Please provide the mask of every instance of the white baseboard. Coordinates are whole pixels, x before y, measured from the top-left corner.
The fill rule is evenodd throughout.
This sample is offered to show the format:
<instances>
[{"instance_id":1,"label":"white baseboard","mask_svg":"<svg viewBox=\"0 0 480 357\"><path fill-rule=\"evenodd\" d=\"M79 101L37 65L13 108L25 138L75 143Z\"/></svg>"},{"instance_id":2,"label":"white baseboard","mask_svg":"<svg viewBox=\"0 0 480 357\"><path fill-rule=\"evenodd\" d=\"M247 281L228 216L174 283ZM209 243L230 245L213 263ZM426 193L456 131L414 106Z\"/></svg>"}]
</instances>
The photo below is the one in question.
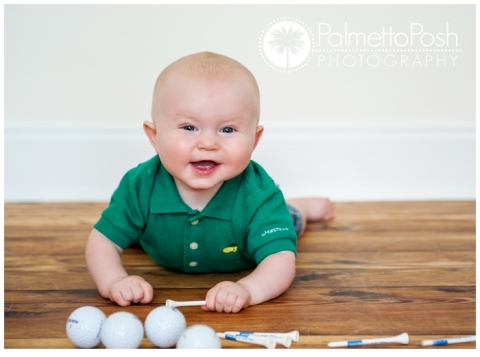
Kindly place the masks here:
<instances>
[{"instance_id":1,"label":"white baseboard","mask_svg":"<svg viewBox=\"0 0 480 357\"><path fill-rule=\"evenodd\" d=\"M267 169L280 186L287 197L318 195L329 197L336 201L409 200L474 200L476 196L475 128L317 128L308 127L292 128L276 126L267 128L253 158ZM126 170L155 155L140 126L136 127L128 126L118 127L71 125L22 125L6 124L4 132L5 144L4 198L6 202L19 201L107 201Z\"/></svg>"}]
</instances>

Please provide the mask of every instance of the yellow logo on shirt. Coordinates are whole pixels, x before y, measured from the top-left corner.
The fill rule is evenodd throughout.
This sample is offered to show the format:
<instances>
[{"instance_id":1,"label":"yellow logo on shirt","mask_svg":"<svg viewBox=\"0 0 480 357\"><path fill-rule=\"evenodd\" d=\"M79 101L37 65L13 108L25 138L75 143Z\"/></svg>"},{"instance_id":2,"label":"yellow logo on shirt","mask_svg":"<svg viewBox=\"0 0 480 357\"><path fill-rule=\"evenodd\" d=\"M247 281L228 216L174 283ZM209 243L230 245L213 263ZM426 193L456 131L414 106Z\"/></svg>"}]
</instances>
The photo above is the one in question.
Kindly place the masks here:
<instances>
[{"instance_id":1,"label":"yellow logo on shirt","mask_svg":"<svg viewBox=\"0 0 480 357\"><path fill-rule=\"evenodd\" d=\"M223 249L223 253L226 254L231 254L237 252L238 248L238 246L228 246L230 247L226 247Z\"/></svg>"}]
</instances>

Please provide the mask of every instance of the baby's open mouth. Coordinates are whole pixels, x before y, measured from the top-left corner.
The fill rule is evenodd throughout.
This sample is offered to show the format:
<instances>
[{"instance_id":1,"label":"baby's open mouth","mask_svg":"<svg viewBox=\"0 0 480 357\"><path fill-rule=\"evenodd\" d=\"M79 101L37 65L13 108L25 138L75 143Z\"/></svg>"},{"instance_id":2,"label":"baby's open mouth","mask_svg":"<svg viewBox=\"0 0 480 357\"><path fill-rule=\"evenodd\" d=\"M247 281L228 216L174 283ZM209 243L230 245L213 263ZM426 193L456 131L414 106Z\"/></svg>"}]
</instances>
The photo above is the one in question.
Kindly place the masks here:
<instances>
[{"instance_id":1,"label":"baby's open mouth","mask_svg":"<svg viewBox=\"0 0 480 357\"><path fill-rule=\"evenodd\" d=\"M213 161L200 161L196 162L192 162L192 165L199 170L206 171L210 170L216 166L217 166L217 163Z\"/></svg>"}]
</instances>

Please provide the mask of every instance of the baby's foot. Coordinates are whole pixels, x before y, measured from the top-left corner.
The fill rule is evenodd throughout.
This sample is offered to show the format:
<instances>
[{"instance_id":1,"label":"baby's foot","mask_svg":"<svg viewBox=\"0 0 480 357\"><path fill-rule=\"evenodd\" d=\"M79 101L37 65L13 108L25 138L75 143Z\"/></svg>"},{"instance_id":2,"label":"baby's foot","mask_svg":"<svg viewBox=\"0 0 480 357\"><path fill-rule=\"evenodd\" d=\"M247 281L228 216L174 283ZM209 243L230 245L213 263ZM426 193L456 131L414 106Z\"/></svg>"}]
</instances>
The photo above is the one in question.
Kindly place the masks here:
<instances>
[{"instance_id":1,"label":"baby's foot","mask_svg":"<svg viewBox=\"0 0 480 357\"><path fill-rule=\"evenodd\" d=\"M315 197L311 197L307 198L302 198L290 199L286 201L299 210L306 219L307 222L314 222L327 221L333 219L335 216L334 204L327 198Z\"/></svg>"}]
</instances>

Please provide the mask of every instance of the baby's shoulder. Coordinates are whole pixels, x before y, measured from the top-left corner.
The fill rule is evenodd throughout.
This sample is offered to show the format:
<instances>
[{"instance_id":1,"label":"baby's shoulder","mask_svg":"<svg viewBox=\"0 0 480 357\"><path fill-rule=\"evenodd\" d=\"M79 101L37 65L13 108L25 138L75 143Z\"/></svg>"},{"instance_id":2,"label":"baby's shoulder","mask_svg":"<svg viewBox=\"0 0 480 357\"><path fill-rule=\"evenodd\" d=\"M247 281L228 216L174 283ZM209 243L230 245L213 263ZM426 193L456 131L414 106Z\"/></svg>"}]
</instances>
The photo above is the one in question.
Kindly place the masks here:
<instances>
[{"instance_id":1,"label":"baby's shoulder","mask_svg":"<svg viewBox=\"0 0 480 357\"><path fill-rule=\"evenodd\" d=\"M137 166L127 171L126 175L130 177L131 179L135 179L139 180L147 178L156 174L161 164L160 160L158 156L155 156L150 159L137 165Z\"/></svg>"},{"instance_id":2,"label":"baby's shoulder","mask_svg":"<svg viewBox=\"0 0 480 357\"><path fill-rule=\"evenodd\" d=\"M256 206L261 205L270 198L280 191L273 179L268 174L262 166L252 160L244 173L243 179L238 189L237 196L237 207L242 207L244 210L249 208L251 209Z\"/></svg>"},{"instance_id":3,"label":"baby's shoulder","mask_svg":"<svg viewBox=\"0 0 480 357\"><path fill-rule=\"evenodd\" d=\"M277 188L274 181L266 171L261 165L252 160L244 172L244 179L242 183L243 189L250 191L250 195L259 192L263 192L269 189L273 189Z\"/></svg>"},{"instance_id":4,"label":"baby's shoulder","mask_svg":"<svg viewBox=\"0 0 480 357\"><path fill-rule=\"evenodd\" d=\"M152 188L156 175L161 164L158 155L128 170L124 175L121 181L117 190L124 191L128 192L131 195L136 195L144 197L148 195Z\"/></svg>"}]
</instances>

